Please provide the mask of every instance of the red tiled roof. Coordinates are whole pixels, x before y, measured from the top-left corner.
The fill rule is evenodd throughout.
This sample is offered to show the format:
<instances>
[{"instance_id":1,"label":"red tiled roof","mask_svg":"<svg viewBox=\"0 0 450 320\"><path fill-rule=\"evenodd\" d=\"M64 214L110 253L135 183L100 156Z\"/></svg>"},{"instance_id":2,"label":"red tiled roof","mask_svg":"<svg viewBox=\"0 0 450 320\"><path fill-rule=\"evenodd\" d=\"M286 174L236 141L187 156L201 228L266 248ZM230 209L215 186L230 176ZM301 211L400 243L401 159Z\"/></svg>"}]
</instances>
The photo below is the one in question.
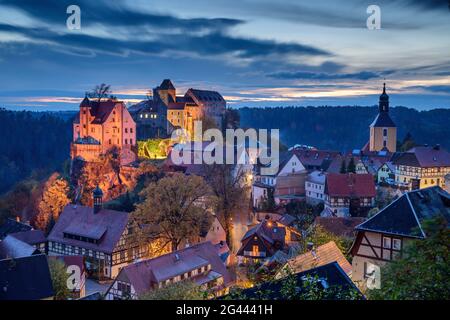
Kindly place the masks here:
<instances>
[{"instance_id":1,"label":"red tiled roof","mask_svg":"<svg viewBox=\"0 0 450 320\"><path fill-rule=\"evenodd\" d=\"M375 197L376 193L374 180L373 175L369 174L356 174L350 173L344 174L328 173L325 186L325 193L331 196L354 197Z\"/></svg>"},{"instance_id":2,"label":"red tiled roof","mask_svg":"<svg viewBox=\"0 0 450 320\"><path fill-rule=\"evenodd\" d=\"M337 246L333 240L329 242L320 246L315 249L293 258L288 260L287 264L290 268L291 272L296 273L302 272L310 269L319 267L333 262L337 262L347 275L352 274L352 267L343 254Z\"/></svg>"}]
</instances>

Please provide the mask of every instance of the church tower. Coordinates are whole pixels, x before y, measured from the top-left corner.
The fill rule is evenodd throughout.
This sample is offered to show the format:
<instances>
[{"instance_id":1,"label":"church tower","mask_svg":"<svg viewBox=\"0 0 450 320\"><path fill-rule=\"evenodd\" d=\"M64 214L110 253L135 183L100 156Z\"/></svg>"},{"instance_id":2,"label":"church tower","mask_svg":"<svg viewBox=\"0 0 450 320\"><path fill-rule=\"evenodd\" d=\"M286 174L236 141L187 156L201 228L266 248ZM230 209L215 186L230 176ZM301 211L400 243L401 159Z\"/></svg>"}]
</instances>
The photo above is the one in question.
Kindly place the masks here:
<instances>
[{"instance_id":1,"label":"church tower","mask_svg":"<svg viewBox=\"0 0 450 320\"><path fill-rule=\"evenodd\" d=\"M370 130L369 151L383 151L396 152L397 134L397 129L395 124L392 120L389 115L389 97L386 93L386 86L384 82L383 92L380 96L379 103L379 112L377 116L373 122L370 126Z\"/></svg>"}]
</instances>

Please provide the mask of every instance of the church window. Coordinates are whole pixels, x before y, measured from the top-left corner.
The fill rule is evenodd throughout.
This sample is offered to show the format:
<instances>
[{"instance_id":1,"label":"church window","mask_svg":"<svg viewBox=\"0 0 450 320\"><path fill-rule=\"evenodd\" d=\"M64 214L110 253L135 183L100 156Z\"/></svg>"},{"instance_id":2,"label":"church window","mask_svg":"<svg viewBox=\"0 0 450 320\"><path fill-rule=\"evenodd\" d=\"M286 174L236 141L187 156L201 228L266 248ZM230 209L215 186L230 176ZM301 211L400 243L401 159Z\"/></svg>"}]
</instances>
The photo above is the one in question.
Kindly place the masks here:
<instances>
[{"instance_id":1,"label":"church window","mask_svg":"<svg viewBox=\"0 0 450 320\"><path fill-rule=\"evenodd\" d=\"M133 128L130 128L130 133L133 133Z\"/></svg>"},{"instance_id":2,"label":"church window","mask_svg":"<svg viewBox=\"0 0 450 320\"><path fill-rule=\"evenodd\" d=\"M386 138L387 134L387 129L383 129L383 136L385 136Z\"/></svg>"},{"instance_id":3,"label":"church window","mask_svg":"<svg viewBox=\"0 0 450 320\"><path fill-rule=\"evenodd\" d=\"M130 144L133 144L133 140L131 138L130 140Z\"/></svg>"},{"instance_id":4,"label":"church window","mask_svg":"<svg viewBox=\"0 0 450 320\"><path fill-rule=\"evenodd\" d=\"M383 146L386 147L387 143L386 141L383 141Z\"/></svg>"},{"instance_id":5,"label":"church window","mask_svg":"<svg viewBox=\"0 0 450 320\"><path fill-rule=\"evenodd\" d=\"M125 139L125 144L128 144L128 139Z\"/></svg>"},{"instance_id":6,"label":"church window","mask_svg":"<svg viewBox=\"0 0 450 320\"><path fill-rule=\"evenodd\" d=\"M128 128L125 128L125 133L128 133Z\"/></svg>"}]
</instances>

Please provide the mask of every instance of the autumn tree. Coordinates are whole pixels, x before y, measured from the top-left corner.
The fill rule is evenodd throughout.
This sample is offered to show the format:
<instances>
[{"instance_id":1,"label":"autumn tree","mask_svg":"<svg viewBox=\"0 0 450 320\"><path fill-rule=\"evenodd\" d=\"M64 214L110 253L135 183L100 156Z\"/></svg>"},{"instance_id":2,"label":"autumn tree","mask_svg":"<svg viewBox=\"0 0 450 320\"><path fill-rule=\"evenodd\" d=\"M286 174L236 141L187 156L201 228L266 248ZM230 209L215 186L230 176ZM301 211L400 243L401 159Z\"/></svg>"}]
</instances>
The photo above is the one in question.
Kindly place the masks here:
<instances>
[{"instance_id":1,"label":"autumn tree","mask_svg":"<svg viewBox=\"0 0 450 320\"><path fill-rule=\"evenodd\" d=\"M189 176L179 173L175 173L171 176L165 177L149 185L141 191L142 202L138 204L133 214L137 222L142 226L141 231L141 239L144 241L162 239L167 244L171 244L173 250L178 250L180 244L185 240L198 237L206 222L210 224L210 216L208 212L210 205L211 190L202 178L197 176Z\"/></svg>"},{"instance_id":2,"label":"autumn tree","mask_svg":"<svg viewBox=\"0 0 450 320\"><path fill-rule=\"evenodd\" d=\"M249 209L249 197L248 186L245 185L246 173L243 167L229 164L213 164L211 165L204 165L206 180L211 187L213 193L216 198L215 207L215 211L223 225L227 235L227 243L231 244L232 217L235 212Z\"/></svg>"},{"instance_id":3,"label":"autumn tree","mask_svg":"<svg viewBox=\"0 0 450 320\"><path fill-rule=\"evenodd\" d=\"M99 85L98 85L92 90L91 91L86 93L86 96L90 98L95 99L99 102L104 99L111 98L109 99L114 99L116 98L112 95L111 86L103 83Z\"/></svg>"},{"instance_id":4,"label":"autumn tree","mask_svg":"<svg viewBox=\"0 0 450 320\"><path fill-rule=\"evenodd\" d=\"M67 273L67 269L65 265L62 261L55 259L48 259L48 263L54 292L54 300L65 300L69 297L70 293L67 283L69 278L69 274Z\"/></svg>"},{"instance_id":5,"label":"autumn tree","mask_svg":"<svg viewBox=\"0 0 450 320\"><path fill-rule=\"evenodd\" d=\"M447 220L443 217L431 220L424 221L422 225L427 238L414 240L406 244L401 258L396 259L381 268L381 288L371 290L367 293L370 299L383 300L450 300L450 272L449 255L450 233Z\"/></svg>"},{"instance_id":6,"label":"autumn tree","mask_svg":"<svg viewBox=\"0 0 450 320\"><path fill-rule=\"evenodd\" d=\"M65 206L71 202L68 196L69 192L69 186L67 181L60 177L59 173L53 173L44 185L42 197L38 205L38 213L35 217L33 223L36 228L45 231L50 231L51 224L56 221Z\"/></svg>"}]
</instances>

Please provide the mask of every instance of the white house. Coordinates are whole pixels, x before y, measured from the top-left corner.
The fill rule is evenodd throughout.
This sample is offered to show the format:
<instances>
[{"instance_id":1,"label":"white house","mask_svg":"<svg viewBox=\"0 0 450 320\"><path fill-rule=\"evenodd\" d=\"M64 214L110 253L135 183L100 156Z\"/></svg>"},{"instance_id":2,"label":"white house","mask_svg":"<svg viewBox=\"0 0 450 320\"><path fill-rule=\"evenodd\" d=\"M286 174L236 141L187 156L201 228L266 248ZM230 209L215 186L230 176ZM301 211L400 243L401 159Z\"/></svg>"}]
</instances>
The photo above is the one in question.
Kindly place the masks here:
<instances>
[{"instance_id":1,"label":"white house","mask_svg":"<svg viewBox=\"0 0 450 320\"><path fill-rule=\"evenodd\" d=\"M315 205L319 203L324 202L325 198L324 192L325 186L326 174L321 171L314 171L307 175L306 179L305 184L306 199L307 203Z\"/></svg>"}]
</instances>

